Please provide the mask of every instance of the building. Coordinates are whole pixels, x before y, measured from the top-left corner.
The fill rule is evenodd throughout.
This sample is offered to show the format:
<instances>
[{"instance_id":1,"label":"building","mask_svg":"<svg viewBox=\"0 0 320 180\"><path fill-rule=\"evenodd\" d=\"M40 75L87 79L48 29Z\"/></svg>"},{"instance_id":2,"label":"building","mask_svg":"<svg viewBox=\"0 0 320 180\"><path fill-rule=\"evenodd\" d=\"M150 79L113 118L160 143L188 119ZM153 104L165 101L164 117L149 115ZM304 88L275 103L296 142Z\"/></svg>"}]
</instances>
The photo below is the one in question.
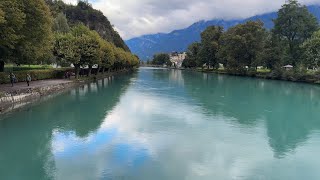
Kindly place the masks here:
<instances>
[{"instance_id":1,"label":"building","mask_svg":"<svg viewBox=\"0 0 320 180\"><path fill-rule=\"evenodd\" d=\"M170 58L170 60L173 64L173 66L177 68L181 68L182 66L182 64L186 57L186 52L178 53L180 52L173 52L169 54Z\"/></svg>"}]
</instances>

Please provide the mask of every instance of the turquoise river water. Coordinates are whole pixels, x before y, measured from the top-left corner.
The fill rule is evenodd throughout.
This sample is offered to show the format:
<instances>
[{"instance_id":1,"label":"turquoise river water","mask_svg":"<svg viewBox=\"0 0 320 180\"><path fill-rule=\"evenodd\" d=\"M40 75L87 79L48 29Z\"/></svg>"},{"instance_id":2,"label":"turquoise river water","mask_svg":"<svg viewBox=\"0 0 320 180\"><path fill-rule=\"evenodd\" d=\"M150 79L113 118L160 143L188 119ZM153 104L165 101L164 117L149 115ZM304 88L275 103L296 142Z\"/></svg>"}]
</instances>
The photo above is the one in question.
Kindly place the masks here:
<instances>
[{"instance_id":1,"label":"turquoise river water","mask_svg":"<svg viewBox=\"0 0 320 180\"><path fill-rule=\"evenodd\" d=\"M174 70L141 68L136 73L118 76L93 83L74 89L59 96L42 101L0 118L0 180L43 180L47 179L76 180L114 179L125 180L180 180L267 179L292 180L299 179L320 180L320 86L312 85L211 74Z\"/></svg>"}]
</instances>

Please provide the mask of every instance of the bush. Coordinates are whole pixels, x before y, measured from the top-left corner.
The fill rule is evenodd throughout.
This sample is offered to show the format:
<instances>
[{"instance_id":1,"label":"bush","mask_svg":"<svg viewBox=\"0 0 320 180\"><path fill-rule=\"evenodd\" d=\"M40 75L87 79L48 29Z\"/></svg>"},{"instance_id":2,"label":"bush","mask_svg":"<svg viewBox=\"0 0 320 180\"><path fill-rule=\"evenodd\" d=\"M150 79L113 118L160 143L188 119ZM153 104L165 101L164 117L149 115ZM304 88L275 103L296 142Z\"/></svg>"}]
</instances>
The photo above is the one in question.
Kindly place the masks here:
<instances>
[{"instance_id":1,"label":"bush","mask_svg":"<svg viewBox=\"0 0 320 180\"><path fill-rule=\"evenodd\" d=\"M283 75L285 70L283 69L279 66L276 66L278 67L274 67L276 68L272 70L267 77L270 79L282 79Z\"/></svg>"},{"instance_id":2,"label":"bush","mask_svg":"<svg viewBox=\"0 0 320 180\"><path fill-rule=\"evenodd\" d=\"M15 74L17 82L22 82L26 81L26 75L29 73L33 81L35 80L54 79L61 79L63 78L66 71L70 69L48 69L46 70L36 70L22 71L12 72ZM10 83L9 73L7 72L1 72L0 75L0 84L5 84Z\"/></svg>"}]
</instances>

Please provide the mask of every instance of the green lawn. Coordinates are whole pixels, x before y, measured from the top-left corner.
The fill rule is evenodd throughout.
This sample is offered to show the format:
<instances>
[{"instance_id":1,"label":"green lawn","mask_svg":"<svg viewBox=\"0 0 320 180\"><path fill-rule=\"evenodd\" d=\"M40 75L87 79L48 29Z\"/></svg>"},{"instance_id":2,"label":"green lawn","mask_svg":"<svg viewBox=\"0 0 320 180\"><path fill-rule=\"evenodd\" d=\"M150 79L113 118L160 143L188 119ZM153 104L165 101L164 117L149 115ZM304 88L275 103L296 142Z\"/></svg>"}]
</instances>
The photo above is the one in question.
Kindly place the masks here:
<instances>
[{"instance_id":1,"label":"green lawn","mask_svg":"<svg viewBox=\"0 0 320 180\"><path fill-rule=\"evenodd\" d=\"M18 71L33 70L41 70L54 68L50 65L22 65L18 66L13 64L6 64L5 67L5 72Z\"/></svg>"},{"instance_id":2,"label":"green lawn","mask_svg":"<svg viewBox=\"0 0 320 180\"><path fill-rule=\"evenodd\" d=\"M269 69L258 69L257 72L264 73L268 73L272 71Z\"/></svg>"}]
</instances>

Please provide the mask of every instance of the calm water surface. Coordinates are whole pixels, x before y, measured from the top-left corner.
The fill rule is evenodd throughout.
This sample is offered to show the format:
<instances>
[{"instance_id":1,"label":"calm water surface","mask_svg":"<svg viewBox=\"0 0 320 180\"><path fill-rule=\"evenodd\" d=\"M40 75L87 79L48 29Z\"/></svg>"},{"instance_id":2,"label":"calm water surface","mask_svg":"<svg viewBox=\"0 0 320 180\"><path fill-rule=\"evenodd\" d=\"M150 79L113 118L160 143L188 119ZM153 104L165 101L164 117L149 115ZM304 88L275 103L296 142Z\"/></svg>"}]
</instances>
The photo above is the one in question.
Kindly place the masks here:
<instances>
[{"instance_id":1,"label":"calm water surface","mask_svg":"<svg viewBox=\"0 0 320 180\"><path fill-rule=\"evenodd\" d=\"M136 74L124 75L89 84L49 100L37 104L5 117L1 117L0 126L0 179L7 180L21 179L26 180L58 179L69 180L113 179L152 180L168 180L263 179L320 179L320 87L311 85L209 74L174 70L154 69L141 69Z\"/></svg>"}]
</instances>

